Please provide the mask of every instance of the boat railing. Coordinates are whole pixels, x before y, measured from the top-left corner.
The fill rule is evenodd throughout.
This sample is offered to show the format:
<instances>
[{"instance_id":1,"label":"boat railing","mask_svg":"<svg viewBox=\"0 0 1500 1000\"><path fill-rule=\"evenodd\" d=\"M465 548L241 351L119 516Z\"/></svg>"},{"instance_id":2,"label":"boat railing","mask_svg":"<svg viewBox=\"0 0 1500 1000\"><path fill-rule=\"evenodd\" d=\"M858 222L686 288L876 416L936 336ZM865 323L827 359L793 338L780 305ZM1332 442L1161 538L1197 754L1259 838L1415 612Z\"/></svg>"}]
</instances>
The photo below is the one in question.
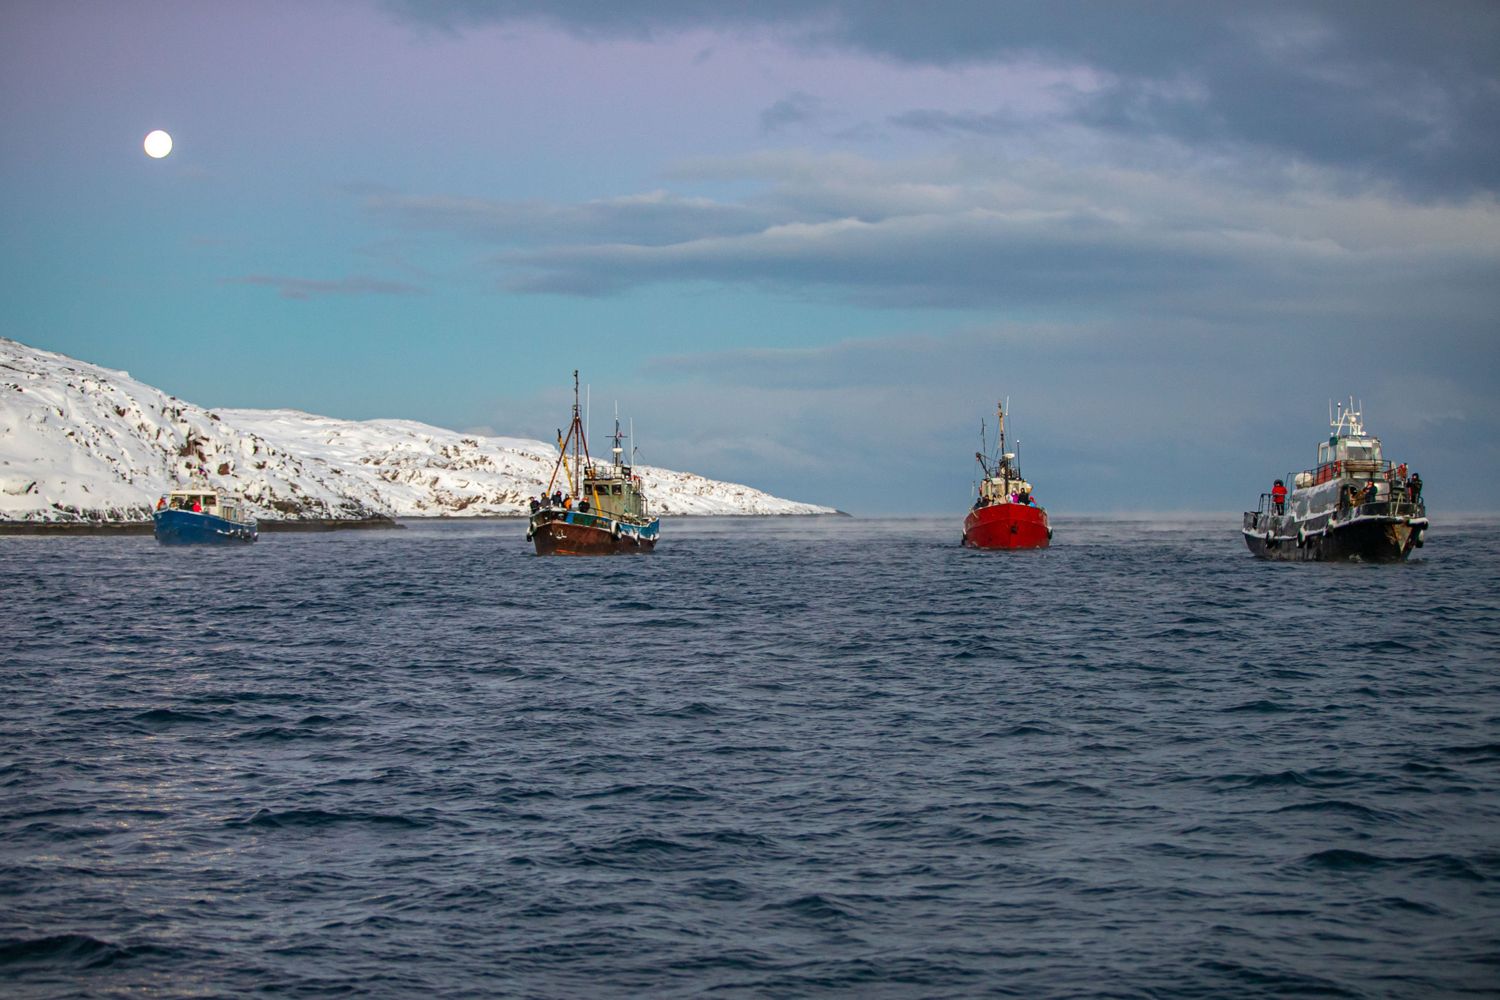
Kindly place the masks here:
<instances>
[{"instance_id":1,"label":"boat railing","mask_svg":"<svg viewBox=\"0 0 1500 1000\"><path fill-rule=\"evenodd\" d=\"M1278 515L1284 512L1278 509L1272 493L1266 492L1260 495L1259 505L1257 509L1257 514L1268 515Z\"/></svg>"},{"instance_id":2,"label":"boat railing","mask_svg":"<svg viewBox=\"0 0 1500 1000\"><path fill-rule=\"evenodd\" d=\"M1335 508L1332 515L1335 520L1345 520L1360 516L1419 517L1424 515L1425 510L1419 499L1413 499L1408 492L1399 487L1373 501L1365 501L1362 497L1350 503L1346 498ZM1283 515L1284 511L1278 510L1272 493L1260 493L1258 508L1253 512L1246 512L1246 527L1255 528L1268 521L1270 517Z\"/></svg>"},{"instance_id":3,"label":"boat railing","mask_svg":"<svg viewBox=\"0 0 1500 1000\"><path fill-rule=\"evenodd\" d=\"M1319 465L1315 470L1308 470L1307 474L1312 477L1314 484L1321 484L1345 476L1358 476L1362 477L1391 479L1393 474L1393 464L1388 460L1337 460Z\"/></svg>"},{"instance_id":4,"label":"boat railing","mask_svg":"<svg viewBox=\"0 0 1500 1000\"><path fill-rule=\"evenodd\" d=\"M1421 516L1424 512L1420 502L1414 501L1406 496L1393 496L1375 501L1361 504L1356 509L1361 514L1380 516L1411 517Z\"/></svg>"},{"instance_id":5,"label":"boat railing","mask_svg":"<svg viewBox=\"0 0 1500 1000\"><path fill-rule=\"evenodd\" d=\"M1362 517L1386 517L1411 518L1424 516L1425 511L1419 500L1414 500L1403 494L1378 498L1373 501L1362 501L1336 508L1331 515L1331 520L1338 522L1351 520Z\"/></svg>"}]
</instances>

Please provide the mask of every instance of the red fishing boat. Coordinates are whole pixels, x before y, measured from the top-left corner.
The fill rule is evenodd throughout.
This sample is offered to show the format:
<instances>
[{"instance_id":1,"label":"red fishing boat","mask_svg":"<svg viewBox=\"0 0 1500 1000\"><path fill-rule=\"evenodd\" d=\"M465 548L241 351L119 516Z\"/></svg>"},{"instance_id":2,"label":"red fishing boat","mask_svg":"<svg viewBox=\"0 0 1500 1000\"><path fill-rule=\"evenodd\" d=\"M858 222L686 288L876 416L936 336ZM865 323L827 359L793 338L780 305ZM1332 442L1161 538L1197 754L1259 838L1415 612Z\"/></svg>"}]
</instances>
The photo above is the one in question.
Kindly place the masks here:
<instances>
[{"instance_id":1,"label":"red fishing boat","mask_svg":"<svg viewBox=\"0 0 1500 1000\"><path fill-rule=\"evenodd\" d=\"M975 453L982 472L975 502L964 521L962 545L984 549L1032 549L1049 547L1052 534L1047 513L1033 498L1031 484L1020 475L1016 454L1006 451L1003 403L997 405L997 418L999 422L999 447L995 456L988 459L983 452Z\"/></svg>"}]
</instances>

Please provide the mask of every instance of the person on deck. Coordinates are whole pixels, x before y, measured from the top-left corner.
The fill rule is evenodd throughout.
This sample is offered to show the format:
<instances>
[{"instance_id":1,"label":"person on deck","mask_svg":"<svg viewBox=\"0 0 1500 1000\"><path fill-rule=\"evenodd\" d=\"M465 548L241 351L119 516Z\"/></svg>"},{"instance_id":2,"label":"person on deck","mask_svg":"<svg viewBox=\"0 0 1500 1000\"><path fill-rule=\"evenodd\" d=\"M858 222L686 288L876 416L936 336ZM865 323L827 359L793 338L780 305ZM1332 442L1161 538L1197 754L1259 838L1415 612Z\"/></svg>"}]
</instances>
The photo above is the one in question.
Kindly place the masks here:
<instances>
[{"instance_id":1,"label":"person on deck","mask_svg":"<svg viewBox=\"0 0 1500 1000\"><path fill-rule=\"evenodd\" d=\"M164 496L159 499L156 509L159 510L165 509L167 505L167 500L165 496Z\"/></svg>"},{"instance_id":2,"label":"person on deck","mask_svg":"<svg viewBox=\"0 0 1500 1000\"><path fill-rule=\"evenodd\" d=\"M529 507L532 514L536 513L541 508L541 501L534 497L530 499Z\"/></svg>"},{"instance_id":3,"label":"person on deck","mask_svg":"<svg viewBox=\"0 0 1500 1000\"><path fill-rule=\"evenodd\" d=\"M1287 490L1282 480L1275 479L1271 493L1272 501L1276 514L1285 514L1285 502L1287 494Z\"/></svg>"},{"instance_id":4,"label":"person on deck","mask_svg":"<svg viewBox=\"0 0 1500 1000\"><path fill-rule=\"evenodd\" d=\"M195 498L192 504L192 512L198 513L202 512L202 505L200 501Z\"/></svg>"},{"instance_id":5,"label":"person on deck","mask_svg":"<svg viewBox=\"0 0 1500 1000\"><path fill-rule=\"evenodd\" d=\"M1422 482L1418 473L1412 472L1407 484L1408 492L1411 501L1414 503L1420 502L1422 486Z\"/></svg>"},{"instance_id":6,"label":"person on deck","mask_svg":"<svg viewBox=\"0 0 1500 1000\"><path fill-rule=\"evenodd\" d=\"M564 502L562 491L558 490L553 493L552 501L554 506L562 507Z\"/></svg>"},{"instance_id":7,"label":"person on deck","mask_svg":"<svg viewBox=\"0 0 1500 1000\"><path fill-rule=\"evenodd\" d=\"M1378 490L1376 482L1372 480L1367 484L1364 493L1363 502L1367 504L1375 503L1378 497Z\"/></svg>"}]
</instances>

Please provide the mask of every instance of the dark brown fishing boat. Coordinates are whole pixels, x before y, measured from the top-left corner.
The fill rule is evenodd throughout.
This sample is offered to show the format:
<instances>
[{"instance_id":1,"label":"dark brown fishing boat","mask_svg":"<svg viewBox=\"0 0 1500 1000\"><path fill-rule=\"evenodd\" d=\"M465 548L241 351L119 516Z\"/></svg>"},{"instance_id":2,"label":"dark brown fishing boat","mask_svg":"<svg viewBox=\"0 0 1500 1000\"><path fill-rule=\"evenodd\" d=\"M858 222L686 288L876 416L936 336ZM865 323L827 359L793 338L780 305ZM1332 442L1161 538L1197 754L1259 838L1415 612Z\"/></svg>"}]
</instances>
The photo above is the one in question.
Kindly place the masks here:
<instances>
[{"instance_id":1,"label":"dark brown fishing boat","mask_svg":"<svg viewBox=\"0 0 1500 1000\"><path fill-rule=\"evenodd\" d=\"M607 555L652 552L659 536L659 519L650 515L641 479L624 457L618 416L615 422L611 464L596 463L590 455L579 407L578 372L574 370L575 398L569 430L558 435L559 457L543 497L533 500L527 538L534 543L536 555Z\"/></svg>"}]
</instances>

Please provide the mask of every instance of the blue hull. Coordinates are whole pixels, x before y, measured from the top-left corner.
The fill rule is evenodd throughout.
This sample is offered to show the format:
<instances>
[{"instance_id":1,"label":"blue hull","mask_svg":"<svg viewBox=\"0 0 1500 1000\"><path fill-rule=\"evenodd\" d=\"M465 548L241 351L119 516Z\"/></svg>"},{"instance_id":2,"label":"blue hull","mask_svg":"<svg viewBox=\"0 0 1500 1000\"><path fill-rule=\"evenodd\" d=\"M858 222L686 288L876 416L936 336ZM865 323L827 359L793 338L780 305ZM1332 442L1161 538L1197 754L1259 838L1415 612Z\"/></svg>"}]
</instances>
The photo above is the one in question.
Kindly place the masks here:
<instances>
[{"instance_id":1,"label":"blue hull","mask_svg":"<svg viewBox=\"0 0 1500 1000\"><path fill-rule=\"evenodd\" d=\"M258 534L256 522L235 522L213 515L182 510L168 509L155 512L153 516L155 537L161 544L224 544L247 543L256 541Z\"/></svg>"}]
</instances>

